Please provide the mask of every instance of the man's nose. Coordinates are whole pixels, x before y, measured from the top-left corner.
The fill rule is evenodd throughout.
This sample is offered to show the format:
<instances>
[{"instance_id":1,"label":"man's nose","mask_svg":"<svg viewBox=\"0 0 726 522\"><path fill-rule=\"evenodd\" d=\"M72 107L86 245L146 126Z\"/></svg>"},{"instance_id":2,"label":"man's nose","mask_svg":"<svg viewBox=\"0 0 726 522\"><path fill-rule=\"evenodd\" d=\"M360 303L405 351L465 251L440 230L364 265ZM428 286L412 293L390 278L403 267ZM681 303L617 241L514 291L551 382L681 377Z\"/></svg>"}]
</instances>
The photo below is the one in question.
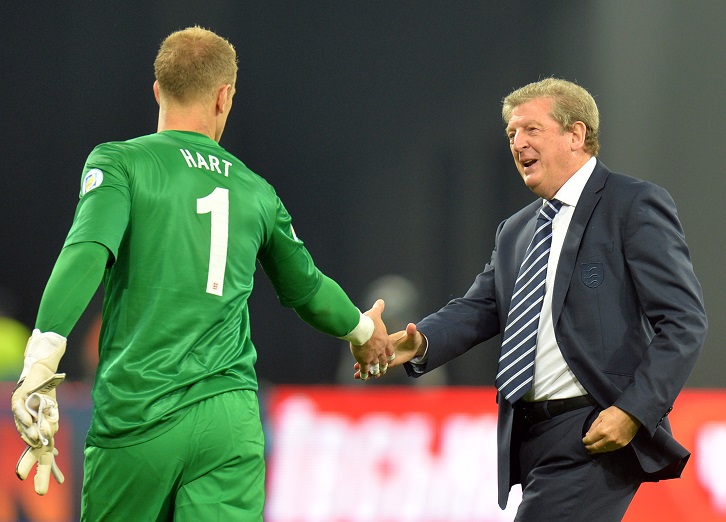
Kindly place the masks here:
<instances>
[{"instance_id":1,"label":"man's nose","mask_svg":"<svg viewBox=\"0 0 726 522\"><path fill-rule=\"evenodd\" d=\"M528 143L525 137L522 133L516 132L512 138L511 143L513 148L518 151L527 148Z\"/></svg>"}]
</instances>

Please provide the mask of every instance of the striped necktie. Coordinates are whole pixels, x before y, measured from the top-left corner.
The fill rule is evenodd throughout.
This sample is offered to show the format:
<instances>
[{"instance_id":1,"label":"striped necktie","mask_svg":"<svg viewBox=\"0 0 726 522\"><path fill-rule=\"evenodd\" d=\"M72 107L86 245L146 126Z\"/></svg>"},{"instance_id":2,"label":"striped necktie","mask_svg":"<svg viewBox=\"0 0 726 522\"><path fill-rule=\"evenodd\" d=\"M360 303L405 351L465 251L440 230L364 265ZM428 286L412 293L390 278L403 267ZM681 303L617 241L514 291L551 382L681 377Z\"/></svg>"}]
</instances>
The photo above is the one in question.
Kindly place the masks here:
<instances>
[{"instance_id":1,"label":"striped necktie","mask_svg":"<svg viewBox=\"0 0 726 522\"><path fill-rule=\"evenodd\" d=\"M503 334L501 351L495 383L502 396L508 401L513 404L531 389L533 380L538 324L545 292L545 282L552 235L552 222L563 203L557 200L546 201L538 214L535 233L525 255L515 285L505 329Z\"/></svg>"}]
</instances>

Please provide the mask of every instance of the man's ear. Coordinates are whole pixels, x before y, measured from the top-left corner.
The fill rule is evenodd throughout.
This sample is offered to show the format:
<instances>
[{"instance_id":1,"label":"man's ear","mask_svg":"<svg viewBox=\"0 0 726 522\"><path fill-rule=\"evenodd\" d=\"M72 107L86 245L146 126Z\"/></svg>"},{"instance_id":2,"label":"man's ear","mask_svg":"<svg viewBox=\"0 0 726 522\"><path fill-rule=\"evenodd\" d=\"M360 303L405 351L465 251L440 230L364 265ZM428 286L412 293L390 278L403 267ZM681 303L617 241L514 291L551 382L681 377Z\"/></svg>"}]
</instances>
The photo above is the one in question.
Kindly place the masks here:
<instances>
[{"instance_id":1,"label":"man's ear","mask_svg":"<svg viewBox=\"0 0 726 522\"><path fill-rule=\"evenodd\" d=\"M154 96L156 100L157 104L161 105L160 104L160 95L158 81L155 81L153 85L153 88Z\"/></svg>"},{"instance_id":2,"label":"man's ear","mask_svg":"<svg viewBox=\"0 0 726 522\"><path fill-rule=\"evenodd\" d=\"M218 88L216 104L217 108L217 113L220 114L225 112L227 105L230 101L230 93L232 88L231 84L225 84Z\"/></svg>"},{"instance_id":3,"label":"man's ear","mask_svg":"<svg viewBox=\"0 0 726 522\"><path fill-rule=\"evenodd\" d=\"M572 136L571 143L571 150L575 151L584 148L585 139L586 135L586 125L580 121L576 121L572 126L571 132Z\"/></svg>"}]
</instances>

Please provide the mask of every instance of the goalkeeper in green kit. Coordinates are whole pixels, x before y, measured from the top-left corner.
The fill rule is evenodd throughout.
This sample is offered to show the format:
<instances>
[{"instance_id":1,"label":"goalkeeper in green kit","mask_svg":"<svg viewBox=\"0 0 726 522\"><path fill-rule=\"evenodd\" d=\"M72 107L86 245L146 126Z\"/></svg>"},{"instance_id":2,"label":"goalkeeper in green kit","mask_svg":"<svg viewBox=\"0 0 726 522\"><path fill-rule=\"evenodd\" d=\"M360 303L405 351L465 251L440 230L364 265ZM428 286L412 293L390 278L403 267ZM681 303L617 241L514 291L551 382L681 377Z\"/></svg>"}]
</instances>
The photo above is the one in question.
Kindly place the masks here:
<instances>
[{"instance_id":1,"label":"goalkeeper in green kit","mask_svg":"<svg viewBox=\"0 0 726 522\"><path fill-rule=\"evenodd\" d=\"M231 108L237 73L237 53L228 41L205 29L193 27L172 34L164 40L156 57L154 93L160 107L157 133L127 141L101 144L92 151L83 170L79 202L71 228L42 296L34 332L27 344L24 368L11 402L17 428L28 447L18 462L17 475L24 480L35 467L35 490L41 495L47 491L51 474L60 483L64 479L54 460L53 438L58 428L59 411L55 388L64 378L58 371L68 335L103 279L104 297L98 368L93 389L94 414L86 440L81 520L172 520L181 521L220 520L261 521L264 501L264 443L257 398L256 353L250 337L247 300L252 289L256 261L260 263L284 306L293 307L301 318L322 332L350 341L353 354L367 378L385 372L391 352L382 318L382 300L363 315L334 281L322 274L293 230L290 216L271 186L218 144Z\"/></svg>"}]
</instances>

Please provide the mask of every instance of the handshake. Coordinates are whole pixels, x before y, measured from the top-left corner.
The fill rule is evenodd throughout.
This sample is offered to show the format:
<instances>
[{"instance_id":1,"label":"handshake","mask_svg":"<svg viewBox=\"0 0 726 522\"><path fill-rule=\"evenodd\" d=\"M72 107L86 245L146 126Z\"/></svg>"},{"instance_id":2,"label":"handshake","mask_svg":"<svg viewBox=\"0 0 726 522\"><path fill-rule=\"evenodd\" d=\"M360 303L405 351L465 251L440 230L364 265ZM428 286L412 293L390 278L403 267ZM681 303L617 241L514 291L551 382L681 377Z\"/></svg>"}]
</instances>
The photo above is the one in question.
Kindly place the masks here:
<instances>
[{"instance_id":1,"label":"handshake","mask_svg":"<svg viewBox=\"0 0 726 522\"><path fill-rule=\"evenodd\" d=\"M414 323L409 323L405 330L388 335L385 325L382 320L382 315L385 306L384 301L379 299L374 304L365 314L372 322L372 333L365 343L357 344L357 340L350 340L351 353L357 361L354 366L354 378L366 381L370 377L377 378L385 374L390 367L397 366L409 361L415 357L420 357L424 355L427 347L426 338L419 332Z\"/></svg>"},{"instance_id":2,"label":"handshake","mask_svg":"<svg viewBox=\"0 0 726 522\"><path fill-rule=\"evenodd\" d=\"M56 373L59 362L65 351L66 341L64 337L54 333L42 333L36 329L29 340L25 352L24 368L12 396L11 404L17 430L27 446L20 458L16 467L16 474L23 481L37 462L37 469L34 481L35 491L40 495L47 493L51 473L59 484L63 483L64 476L55 462L57 451L54 447L54 436L58 429L59 414L55 388L65 379L65 374Z\"/></svg>"},{"instance_id":3,"label":"handshake","mask_svg":"<svg viewBox=\"0 0 726 522\"><path fill-rule=\"evenodd\" d=\"M65 374L56 373L66 347L66 339L61 335L51 332L42 333L35 329L26 346L23 371L12 395L11 405L17 430L27 446L16 465L16 475L24 481L37 463L34 483L35 491L40 495L47 494L51 474L60 485L64 482L64 477L54 460L58 453L54 446L54 438L59 426L59 412L55 388L65 379ZM426 340L413 323L409 324L405 330L389 335L381 317L384 309L384 301L379 299L361 318L358 326L344 338L350 342L351 352L356 360L354 378L363 380L384 375L390 367L402 364L426 353Z\"/></svg>"}]
</instances>

